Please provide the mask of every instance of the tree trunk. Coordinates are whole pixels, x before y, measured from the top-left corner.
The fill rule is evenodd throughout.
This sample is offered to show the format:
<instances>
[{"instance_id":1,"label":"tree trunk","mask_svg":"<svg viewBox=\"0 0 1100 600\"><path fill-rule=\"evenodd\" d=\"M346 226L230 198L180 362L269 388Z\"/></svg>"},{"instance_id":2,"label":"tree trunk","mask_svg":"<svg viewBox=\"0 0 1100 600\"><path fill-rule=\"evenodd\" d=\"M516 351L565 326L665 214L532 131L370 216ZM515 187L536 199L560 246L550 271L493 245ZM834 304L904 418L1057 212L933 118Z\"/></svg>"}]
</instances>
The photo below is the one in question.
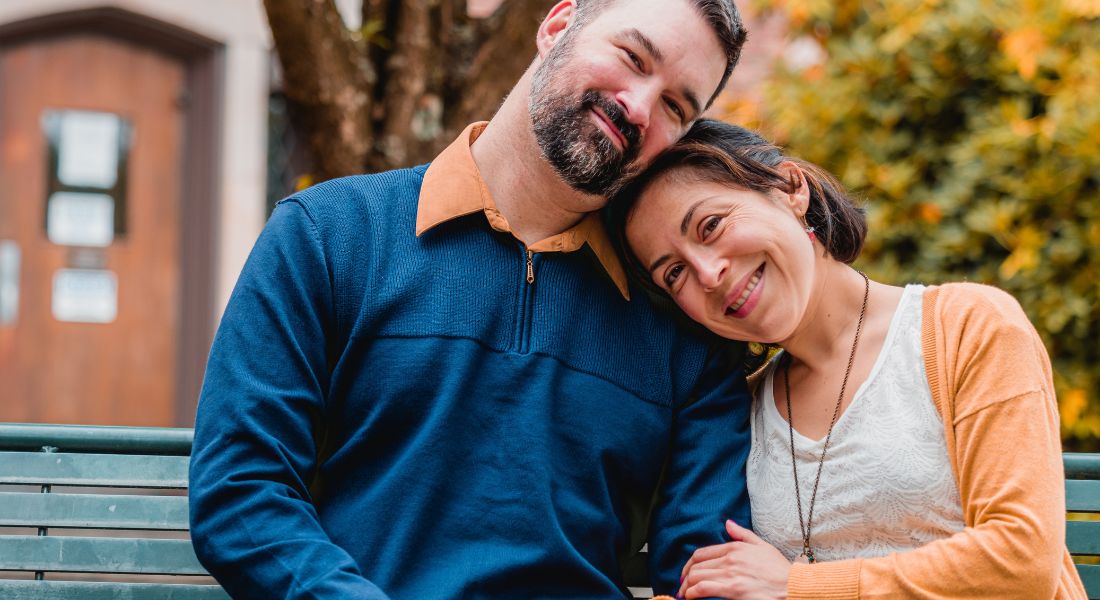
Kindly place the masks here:
<instances>
[{"instance_id":1,"label":"tree trunk","mask_svg":"<svg viewBox=\"0 0 1100 600\"><path fill-rule=\"evenodd\" d=\"M288 99L296 104L304 118L303 128L316 171L313 175L318 181L360 171L370 148L372 136L370 113L372 101L368 86L376 76L371 64L364 59L361 49L355 44L343 23L333 0L263 0L284 77L284 90Z\"/></svg>"},{"instance_id":2,"label":"tree trunk","mask_svg":"<svg viewBox=\"0 0 1100 600\"><path fill-rule=\"evenodd\" d=\"M466 0L362 0L363 27L357 32L348 32L332 0L264 0L277 54L282 65L286 95L304 117L299 124L315 166L314 180L417 164L430 160L470 121L489 119L535 55L534 37L538 26L554 0L505 0L489 18L474 21L467 15Z\"/></svg>"}]
</instances>

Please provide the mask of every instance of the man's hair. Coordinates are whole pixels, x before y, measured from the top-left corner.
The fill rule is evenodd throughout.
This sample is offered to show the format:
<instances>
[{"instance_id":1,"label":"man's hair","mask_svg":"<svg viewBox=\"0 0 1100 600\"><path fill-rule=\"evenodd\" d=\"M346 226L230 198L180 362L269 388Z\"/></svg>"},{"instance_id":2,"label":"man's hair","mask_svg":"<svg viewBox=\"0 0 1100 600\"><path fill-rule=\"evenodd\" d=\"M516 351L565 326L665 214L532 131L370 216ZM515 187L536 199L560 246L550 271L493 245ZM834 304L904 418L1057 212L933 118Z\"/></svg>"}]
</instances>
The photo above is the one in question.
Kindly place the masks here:
<instances>
[{"instance_id":1,"label":"man's hair","mask_svg":"<svg viewBox=\"0 0 1100 600\"><path fill-rule=\"evenodd\" d=\"M739 12L733 0L683 0L694 7L714 32L726 56L726 67L720 83L705 105L709 107L717 96L724 88L734 68L739 61L742 49L747 37L747 33ZM576 0L576 30L579 31L606 9L621 0Z\"/></svg>"}]
</instances>

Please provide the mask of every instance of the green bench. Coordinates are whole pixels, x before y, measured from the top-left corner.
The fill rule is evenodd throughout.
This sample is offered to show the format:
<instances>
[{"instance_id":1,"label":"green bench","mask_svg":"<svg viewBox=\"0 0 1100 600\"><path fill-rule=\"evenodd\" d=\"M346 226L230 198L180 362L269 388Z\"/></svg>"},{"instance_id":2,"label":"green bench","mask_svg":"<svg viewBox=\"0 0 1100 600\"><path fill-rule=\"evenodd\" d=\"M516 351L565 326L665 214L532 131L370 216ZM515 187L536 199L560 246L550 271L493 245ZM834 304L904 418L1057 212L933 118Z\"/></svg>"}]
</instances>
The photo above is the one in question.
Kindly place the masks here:
<instances>
[{"instance_id":1,"label":"green bench","mask_svg":"<svg viewBox=\"0 0 1100 600\"><path fill-rule=\"evenodd\" d=\"M186 490L192 431L185 429L0 424L0 598L15 600L55 598L154 600L211 600L228 598L224 591L207 578L187 539L188 521ZM1100 557L1100 521L1076 520L1082 512L1100 516L1100 454L1065 454L1067 505L1071 513L1067 529L1067 544L1074 555ZM647 597L644 556L639 555L627 565L626 577L637 597ZM1090 598L1100 599L1100 565L1078 565Z\"/></svg>"}]
</instances>

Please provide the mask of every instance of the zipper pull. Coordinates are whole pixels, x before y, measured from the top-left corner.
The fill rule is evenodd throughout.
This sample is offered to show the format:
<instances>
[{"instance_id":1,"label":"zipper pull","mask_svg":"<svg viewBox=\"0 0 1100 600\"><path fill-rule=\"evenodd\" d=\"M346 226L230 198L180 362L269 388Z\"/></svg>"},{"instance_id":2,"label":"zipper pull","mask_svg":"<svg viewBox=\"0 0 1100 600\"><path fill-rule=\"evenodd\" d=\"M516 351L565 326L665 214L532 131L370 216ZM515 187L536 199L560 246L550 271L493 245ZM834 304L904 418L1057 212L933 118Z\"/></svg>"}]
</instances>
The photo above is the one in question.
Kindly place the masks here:
<instances>
[{"instance_id":1,"label":"zipper pull","mask_svg":"<svg viewBox=\"0 0 1100 600\"><path fill-rule=\"evenodd\" d=\"M526 280L528 284L533 284L535 279L534 275L533 262L533 254L529 249L526 252L527 267L527 271Z\"/></svg>"}]
</instances>

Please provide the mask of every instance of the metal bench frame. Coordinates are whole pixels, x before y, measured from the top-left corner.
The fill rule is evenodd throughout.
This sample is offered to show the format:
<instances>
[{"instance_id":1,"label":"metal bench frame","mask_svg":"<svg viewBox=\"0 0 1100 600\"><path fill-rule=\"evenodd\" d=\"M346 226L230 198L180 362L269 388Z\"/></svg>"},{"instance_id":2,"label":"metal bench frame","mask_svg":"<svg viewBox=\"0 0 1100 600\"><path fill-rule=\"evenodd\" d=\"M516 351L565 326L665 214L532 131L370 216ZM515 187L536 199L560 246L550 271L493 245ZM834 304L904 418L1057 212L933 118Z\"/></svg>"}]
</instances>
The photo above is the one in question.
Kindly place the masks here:
<instances>
[{"instance_id":1,"label":"metal bench frame","mask_svg":"<svg viewBox=\"0 0 1100 600\"><path fill-rule=\"evenodd\" d=\"M51 529L88 529L103 532L187 532L189 527L186 495L165 496L161 490L186 490L192 431L187 429L10 424L0 424L0 486L36 486L39 491L0 491L0 527L36 529L37 535L10 535L0 531L0 572L20 572L35 579L0 580L0 598L19 600L55 598L154 600L223 600L229 596L217 585L194 583L194 576L206 575L187 539L161 539L150 534L140 537L78 536L50 535ZM1066 542L1074 556L1100 557L1100 521L1081 520L1081 513L1100 515L1100 454L1065 454L1067 510L1071 513L1067 523ZM102 573L177 576L182 582L76 581L79 577ZM627 565L626 580L637 597L648 597L644 556L639 554ZM1100 599L1100 565L1077 565L1091 599ZM122 493L78 493L83 487L112 488Z\"/></svg>"}]
</instances>

